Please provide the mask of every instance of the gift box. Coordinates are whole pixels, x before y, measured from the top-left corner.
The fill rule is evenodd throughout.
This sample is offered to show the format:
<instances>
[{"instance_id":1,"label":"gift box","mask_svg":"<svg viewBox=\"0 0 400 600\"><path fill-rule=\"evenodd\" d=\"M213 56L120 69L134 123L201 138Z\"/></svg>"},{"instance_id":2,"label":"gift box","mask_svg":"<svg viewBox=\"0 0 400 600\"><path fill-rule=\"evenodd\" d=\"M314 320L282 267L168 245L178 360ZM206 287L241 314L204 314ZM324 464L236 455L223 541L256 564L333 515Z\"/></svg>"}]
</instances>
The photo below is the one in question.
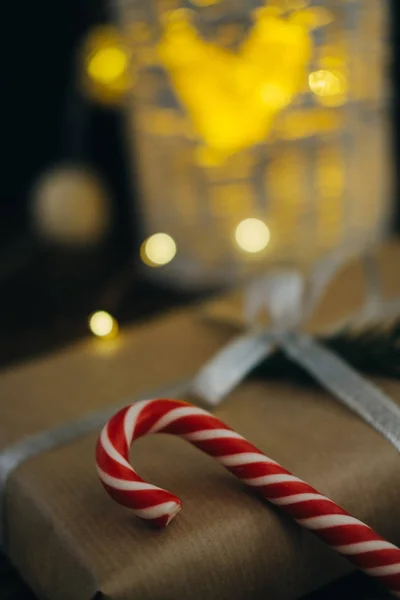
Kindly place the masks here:
<instances>
[{"instance_id":1,"label":"gift box","mask_svg":"<svg viewBox=\"0 0 400 600\"><path fill-rule=\"evenodd\" d=\"M92 339L47 357L3 371L0 377L1 418L0 427L3 491L3 547L11 561L38 597L51 600L108 600L197 598L202 599L247 598L296 599L352 571L347 562L251 491L211 459L180 439L170 436L149 436L135 443L132 460L140 475L182 497L184 509L166 530L156 531L110 500L99 483L94 464L94 447L105 416L136 399L174 395L192 401L184 392L187 382L212 355L237 335L241 316L234 298L219 303L203 304L126 330L121 337L106 345ZM216 415L262 450L395 543L400 543L400 456L393 446L373 429L317 386L304 385L285 379L249 378L237 387L215 411ZM308 326L315 333L326 331L332 324L354 312L362 305L366 287L361 264L354 262L341 271L329 289ZM400 246L390 244L377 254L384 292L387 297L399 296L400 286L397 275ZM43 451L24 461L5 478L4 455L12 461L21 448L37 443L39 433ZM381 378L375 382L400 405L400 382ZM57 443L47 441L55 427L59 429Z\"/></svg>"}]
</instances>

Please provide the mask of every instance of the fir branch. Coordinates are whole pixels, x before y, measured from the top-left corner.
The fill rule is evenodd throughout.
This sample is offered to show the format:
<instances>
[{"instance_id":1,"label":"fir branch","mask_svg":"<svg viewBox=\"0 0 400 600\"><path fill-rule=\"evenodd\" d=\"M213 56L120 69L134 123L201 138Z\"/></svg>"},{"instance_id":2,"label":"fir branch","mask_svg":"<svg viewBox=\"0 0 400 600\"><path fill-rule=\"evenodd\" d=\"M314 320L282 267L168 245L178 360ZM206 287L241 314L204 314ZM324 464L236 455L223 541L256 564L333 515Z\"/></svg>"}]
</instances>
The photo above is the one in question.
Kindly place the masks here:
<instances>
[{"instance_id":1,"label":"fir branch","mask_svg":"<svg viewBox=\"0 0 400 600\"><path fill-rule=\"evenodd\" d=\"M357 331L348 328L328 338L321 338L319 341L342 358L357 370L367 375L379 377L400 378L400 320L386 324L374 324L363 330ZM274 355L267 359L249 374L253 378L289 379L308 385L317 385L310 376L300 367L288 359L281 351L277 351Z\"/></svg>"}]
</instances>

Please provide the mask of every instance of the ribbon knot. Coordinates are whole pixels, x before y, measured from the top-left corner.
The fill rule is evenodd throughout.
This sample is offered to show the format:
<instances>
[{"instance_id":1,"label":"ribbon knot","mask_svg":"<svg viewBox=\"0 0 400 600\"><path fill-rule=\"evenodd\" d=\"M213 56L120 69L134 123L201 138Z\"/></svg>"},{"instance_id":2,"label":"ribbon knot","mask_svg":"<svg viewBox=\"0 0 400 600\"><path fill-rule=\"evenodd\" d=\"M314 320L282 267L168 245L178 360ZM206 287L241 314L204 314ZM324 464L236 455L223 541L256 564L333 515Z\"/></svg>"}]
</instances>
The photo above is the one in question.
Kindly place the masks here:
<instances>
[{"instance_id":1,"label":"ribbon knot","mask_svg":"<svg viewBox=\"0 0 400 600\"><path fill-rule=\"evenodd\" d=\"M244 303L244 314L249 332L240 336L219 352L203 367L195 378L190 390L211 405L216 405L238 385L255 367L272 354L276 347L285 340L290 333L298 332L306 320L312 314L331 280L338 270L342 262L338 255L316 263L308 280L300 271L290 268L275 270L251 283L245 292ZM268 326L263 325L264 316L268 317Z\"/></svg>"},{"instance_id":2,"label":"ribbon knot","mask_svg":"<svg viewBox=\"0 0 400 600\"><path fill-rule=\"evenodd\" d=\"M286 271L275 272L253 283L249 288L246 294L245 303L245 317L247 322L252 325L256 323L260 317L265 312L271 321L270 331L276 333L280 333L291 330L297 329L303 320L305 285L304 279L299 272L291 270Z\"/></svg>"},{"instance_id":3,"label":"ribbon knot","mask_svg":"<svg viewBox=\"0 0 400 600\"><path fill-rule=\"evenodd\" d=\"M341 257L337 256L316 265L307 281L299 271L287 270L272 273L255 282L249 287L245 296L245 315L250 331L239 337L224 348L203 367L193 382L190 390L211 405L218 405L249 373L278 348L290 359L306 371L340 402L359 416L389 441L400 453L400 408L385 394L365 379L341 358L310 336L301 333L300 328L312 313L341 264ZM364 264L368 290L364 308L354 321L361 323L367 316L382 314L385 304L379 292L379 280L374 266L367 257ZM266 311L271 323L268 328L260 326L260 317Z\"/></svg>"}]
</instances>

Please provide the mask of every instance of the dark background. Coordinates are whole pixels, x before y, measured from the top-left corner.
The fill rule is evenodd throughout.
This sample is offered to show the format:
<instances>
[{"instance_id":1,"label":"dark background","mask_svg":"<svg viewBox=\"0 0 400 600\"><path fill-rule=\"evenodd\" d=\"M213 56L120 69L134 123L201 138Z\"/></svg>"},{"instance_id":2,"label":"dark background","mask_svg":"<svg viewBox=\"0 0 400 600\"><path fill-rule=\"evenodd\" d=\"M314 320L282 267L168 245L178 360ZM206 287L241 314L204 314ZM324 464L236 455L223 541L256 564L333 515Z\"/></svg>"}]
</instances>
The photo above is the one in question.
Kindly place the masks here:
<instances>
[{"instance_id":1,"label":"dark background","mask_svg":"<svg viewBox=\"0 0 400 600\"><path fill-rule=\"evenodd\" d=\"M188 296L162 290L142 281L133 257L137 256L140 239L132 201L131 181L128 172L121 133L122 125L117 111L100 107L82 99L74 93L77 49L86 32L95 24L104 23L110 19L106 3L87 0L43 1L39 3L6 3L2 9L2 33L3 47L1 71L2 157L0 206L0 365L8 363L46 351L87 334L87 315L97 309L110 310L122 323L147 316L166 307L188 300ZM115 232L108 244L94 251L74 253L38 246L30 233L28 203L30 189L37 175L53 165L72 158L80 160L96 169L113 192L117 217ZM400 151L398 134L400 119L398 98L399 66L399 5L393 0L390 37L393 51L390 76L394 91L391 109L393 125L393 156L395 160ZM400 205L397 185L394 228L400 229Z\"/></svg>"},{"instance_id":2,"label":"dark background","mask_svg":"<svg viewBox=\"0 0 400 600\"><path fill-rule=\"evenodd\" d=\"M140 239L134 207L131 175L127 169L125 148L122 139L122 118L115 109L102 107L76 93L77 59L81 43L89 29L95 25L109 22L108 4L91 0L73 0L54 2L44 0L39 3L9 3L3 8L2 35L5 60L1 68L2 96L2 156L0 210L0 366L52 349L88 334L87 319L89 314L98 309L109 310L122 323L145 317L169 306L186 301L187 296L159 289L141 279L136 264ZM93 251L66 251L38 244L30 229L29 196L32 185L39 174L54 165L71 160L94 168L112 193L116 224L114 232L107 244Z\"/></svg>"}]
</instances>

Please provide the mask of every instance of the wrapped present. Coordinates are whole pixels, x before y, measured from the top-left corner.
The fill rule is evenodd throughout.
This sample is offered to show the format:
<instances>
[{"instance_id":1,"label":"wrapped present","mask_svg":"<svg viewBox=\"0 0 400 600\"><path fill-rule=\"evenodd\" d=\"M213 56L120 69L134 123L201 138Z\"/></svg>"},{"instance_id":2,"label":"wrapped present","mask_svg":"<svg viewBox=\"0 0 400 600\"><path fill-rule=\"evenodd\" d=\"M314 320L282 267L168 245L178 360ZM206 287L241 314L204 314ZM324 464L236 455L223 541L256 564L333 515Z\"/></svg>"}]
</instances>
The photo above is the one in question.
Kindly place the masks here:
<instances>
[{"instance_id":1,"label":"wrapped present","mask_svg":"<svg viewBox=\"0 0 400 600\"><path fill-rule=\"evenodd\" d=\"M233 298L230 321L219 319L216 304L201 305L128 330L110 346L91 340L39 360L3 371L0 378L1 417L0 424L0 479L2 483L2 544L11 561L39 598L57 600L106 598L110 600L190 598L248 598L295 599L351 571L351 566L328 547L266 503L214 461L185 442L170 436L147 437L137 442L133 450L135 466L142 476L180 496L185 507L166 531L153 530L108 498L97 479L93 452L102 425L116 410L134 400L159 396L175 396L193 401L187 393L189 380L222 347L237 336L240 322ZM289 380L252 377L239 384L215 410L215 414L268 455L336 501L357 518L362 519L395 544L400 542L400 459L398 451L383 436L317 386L306 386ZM310 330L317 334L361 307L365 293L362 267L354 262L338 275L310 322ZM383 249L378 258L384 294L388 298L400 295L400 283L397 278L398 245ZM400 384L394 379L379 379L374 382L400 406Z\"/></svg>"}]
</instances>

